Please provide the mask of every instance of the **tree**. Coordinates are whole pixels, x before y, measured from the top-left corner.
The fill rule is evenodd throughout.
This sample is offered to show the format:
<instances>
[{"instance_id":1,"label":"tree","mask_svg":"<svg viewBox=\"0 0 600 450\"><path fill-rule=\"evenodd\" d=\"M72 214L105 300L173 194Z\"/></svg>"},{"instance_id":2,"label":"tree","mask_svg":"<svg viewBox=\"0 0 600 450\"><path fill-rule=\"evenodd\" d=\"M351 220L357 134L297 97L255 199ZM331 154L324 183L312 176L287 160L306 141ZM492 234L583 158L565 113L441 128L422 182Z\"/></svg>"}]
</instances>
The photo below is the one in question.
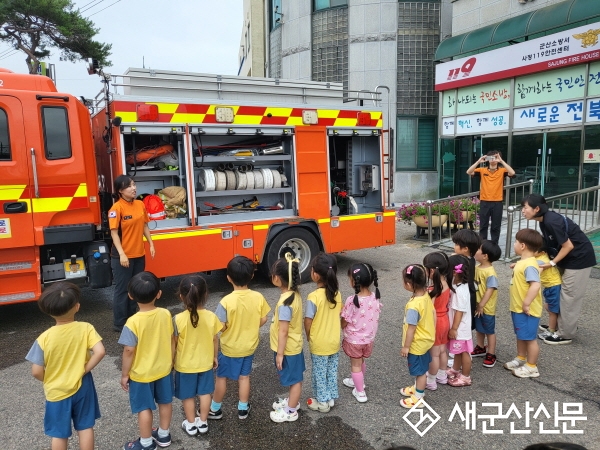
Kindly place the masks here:
<instances>
[{"instance_id":1,"label":"tree","mask_svg":"<svg viewBox=\"0 0 600 450\"><path fill-rule=\"evenodd\" d=\"M4 41L16 49L23 51L27 55L26 62L30 74L36 74L39 61L48 57L51 53L50 48L58 48L61 53L61 59L73 62L79 60L90 58L96 59L102 67L110 64L109 58L112 45L99 42L92 39L99 31L94 25L92 21L82 16L79 10L74 10L72 0L0 0L0 41Z\"/></svg>"}]
</instances>

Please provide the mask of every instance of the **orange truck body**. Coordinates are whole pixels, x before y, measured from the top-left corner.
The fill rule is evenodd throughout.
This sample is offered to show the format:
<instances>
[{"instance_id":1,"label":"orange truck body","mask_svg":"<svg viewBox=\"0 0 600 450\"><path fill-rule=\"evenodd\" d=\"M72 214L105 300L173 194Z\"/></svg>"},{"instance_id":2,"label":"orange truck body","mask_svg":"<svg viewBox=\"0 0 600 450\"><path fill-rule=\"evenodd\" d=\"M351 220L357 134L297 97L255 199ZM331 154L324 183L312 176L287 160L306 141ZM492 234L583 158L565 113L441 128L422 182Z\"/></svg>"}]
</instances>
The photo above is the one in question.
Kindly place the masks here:
<instances>
[{"instance_id":1,"label":"orange truck body","mask_svg":"<svg viewBox=\"0 0 600 450\"><path fill-rule=\"evenodd\" d=\"M156 193L172 184L186 189L185 213L164 221L152 221L150 225L157 256L146 260L146 269L161 277L222 269L236 254L249 257L265 269L287 250L304 259L303 276L306 280L308 260L318 251L337 252L395 244L395 212L387 205L383 119L380 109L344 106L283 105L254 102L170 99L131 95L116 96L92 117L84 104L70 94L58 93L52 81L44 76L15 74L0 69L0 305L37 300L44 286L63 279L100 288L110 285L110 237L106 217L114 178L123 173L131 174L138 184L138 193ZM198 185L199 171L209 168L215 175L223 163L239 173L244 165L256 170L279 171L288 183L256 190L227 190L201 191ZM176 148L178 167L150 168L125 162L142 146L167 140ZM266 148L279 143L281 150L275 156L251 147ZM239 209L227 206L253 197L257 202ZM243 149L237 154L219 152L238 146ZM357 194L351 183L364 189ZM225 108L226 118L218 116Z\"/></svg>"}]
</instances>

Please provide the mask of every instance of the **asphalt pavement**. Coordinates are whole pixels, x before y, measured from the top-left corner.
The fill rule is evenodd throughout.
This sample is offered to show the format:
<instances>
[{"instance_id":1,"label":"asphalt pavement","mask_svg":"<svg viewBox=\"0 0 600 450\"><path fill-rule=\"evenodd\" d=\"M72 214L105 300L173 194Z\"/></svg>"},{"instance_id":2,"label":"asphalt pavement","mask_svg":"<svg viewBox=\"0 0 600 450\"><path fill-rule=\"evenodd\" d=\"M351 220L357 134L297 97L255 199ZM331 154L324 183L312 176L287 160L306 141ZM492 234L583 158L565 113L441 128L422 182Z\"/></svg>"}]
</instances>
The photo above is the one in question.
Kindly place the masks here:
<instances>
[{"instance_id":1,"label":"asphalt pavement","mask_svg":"<svg viewBox=\"0 0 600 450\"><path fill-rule=\"evenodd\" d=\"M497 365L492 368L483 368L481 358L474 359L472 374L473 385L469 387L440 386L436 392L427 391L425 400L429 408L421 421L417 411L404 418L408 411L399 405L400 389L412 383L405 359L399 356L404 307L411 294L403 289L400 270L408 264L421 262L425 254L435 250L413 240L414 226L399 223L396 246L348 252L337 255L341 291L344 299L353 292L346 276L347 268L355 262L370 262L378 272L383 308L372 357L368 360L366 378L368 402L359 405L341 380L351 372L348 358L340 351L339 389L340 397L329 413L312 412L306 408L305 401L311 394L309 353L305 343L305 355L307 362L300 415L297 422L277 424L270 421L269 412L273 401L286 394L286 389L279 385L268 340L269 320L262 330L251 379L251 414L245 421L237 419L237 386L230 382L223 406L223 420L209 422L209 433L200 437L190 438L180 429L183 418L180 402L174 398L174 412L171 426L172 442L170 449L269 449L277 447L299 449L385 449L393 445L408 445L418 449L521 449L533 443L556 441L577 443L591 450L600 450L600 334L599 278L590 278L577 337L571 345L550 346L540 342L539 379L518 379L501 366L517 354L508 308L508 292L511 272L506 262L495 263L500 283L497 317ZM30 363L23 359L37 336L53 324L52 319L43 315L34 304L0 306L0 449L50 449L50 439L43 434L44 397L41 384L30 375ZM97 449L120 449L126 441L137 438L137 422L129 407L128 396L119 386L122 347L117 344L118 334L112 330L111 288L100 290L85 289L78 320L91 322L103 338L108 354L93 372L102 415L95 428ZM223 270L206 275L210 291L208 308L214 311L220 298L231 291ZM176 313L183 310L174 293L180 279L171 277L162 284L163 296L157 304ZM266 279L258 277L251 284L251 288L262 292L273 307L280 294ZM303 298L316 287L310 284L300 287ZM75 436L68 448L78 448Z\"/></svg>"}]
</instances>

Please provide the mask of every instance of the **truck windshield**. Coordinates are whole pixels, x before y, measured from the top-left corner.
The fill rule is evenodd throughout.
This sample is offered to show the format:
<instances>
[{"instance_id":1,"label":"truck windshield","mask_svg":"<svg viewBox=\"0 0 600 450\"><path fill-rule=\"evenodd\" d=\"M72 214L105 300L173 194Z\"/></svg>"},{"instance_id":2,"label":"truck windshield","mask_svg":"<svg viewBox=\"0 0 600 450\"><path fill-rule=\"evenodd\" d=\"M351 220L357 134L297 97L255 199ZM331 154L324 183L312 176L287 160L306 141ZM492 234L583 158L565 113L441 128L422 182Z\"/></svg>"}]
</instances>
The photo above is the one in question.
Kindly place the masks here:
<instances>
[{"instance_id":1,"label":"truck windshield","mask_svg":"<svg viewBox=\"0 0 600 450\"><path fill-rule=\"evenodd\" d=\"M47 159L52 160L70 158L72 154L68 122L67 110L62 107L43 107L42 112L44 131L45 153Z\"/></svg>"},{"instance_id":2,"label":"truck windshield","mask_svg":"<svg viewBox=\"0 0 600 450\"><path fill-rule=\"evenodd\" d=\"M10 161L11 159L10 143L8 129L8 121L6 112L0 108L0 161Z\"/></svg>"}]
</instances>

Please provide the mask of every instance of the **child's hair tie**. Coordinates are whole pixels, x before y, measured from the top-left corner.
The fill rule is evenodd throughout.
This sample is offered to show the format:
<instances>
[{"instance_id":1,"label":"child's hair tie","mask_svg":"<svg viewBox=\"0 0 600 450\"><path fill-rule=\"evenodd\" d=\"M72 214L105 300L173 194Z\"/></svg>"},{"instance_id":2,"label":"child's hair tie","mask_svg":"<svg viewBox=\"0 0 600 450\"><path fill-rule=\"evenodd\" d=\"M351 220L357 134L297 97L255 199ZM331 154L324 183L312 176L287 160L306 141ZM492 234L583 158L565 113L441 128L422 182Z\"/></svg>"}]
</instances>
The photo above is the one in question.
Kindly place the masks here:
<instances>
[{"instance_id":1,"label":"child's hair tie","mask_svg":"<svg viewBox=\"0 0 600 450\"><path fill-rule=\"evenodd\" d=\"M462 267L463 269L463 264L459 264L455 266L454 271L459 274L462 274L463 272Z\"/></svg>"},{"instance_id":2,"label":"child's hair tie","mask_svg":"<svg viewBox=\"0 0 600 450\"><path fill-rule=\"evenodd\" d=\"M328 269L332 269L332 266L329 266Z\"/></svg>"},{"instance_id":3,"label":"child's hair tie","mask_svg":"<svg viewBox=\"0 0 600 450\"><path fill-rule=\"evenodd\" d=\"M285 258L288 263L288 289L292 288L293 279L292 272L292 266L294 262L299 264L300 260L297 258L293 258L290 252L286 252L285 257Z\"/></svg>"},{"instance_id":4,"label":"child's hair tie","mask_svg":"<svg viewBox=\"0 0 600 450\"><path fill-rule=\"evenodd\" d=\"M411 266L408 266L406 270L406 272L409 276L411 273L413 268L412 264Z\"/></svg>"}]
</instances>

